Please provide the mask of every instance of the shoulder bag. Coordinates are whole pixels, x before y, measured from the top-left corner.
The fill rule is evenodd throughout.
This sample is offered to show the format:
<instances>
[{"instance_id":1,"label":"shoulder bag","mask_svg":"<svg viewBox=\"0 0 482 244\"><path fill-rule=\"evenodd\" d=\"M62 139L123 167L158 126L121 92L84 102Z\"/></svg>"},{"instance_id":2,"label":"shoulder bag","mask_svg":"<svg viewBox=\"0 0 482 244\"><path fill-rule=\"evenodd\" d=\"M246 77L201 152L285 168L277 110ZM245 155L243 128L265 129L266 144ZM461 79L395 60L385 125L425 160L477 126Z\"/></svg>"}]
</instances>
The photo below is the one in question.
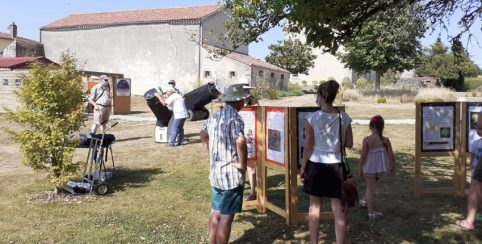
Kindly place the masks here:
<instances>
[{"instance_id":1,"label":"shoulder bag","mask_svg":"<svg viewBox=\"0 0 482 244\"><path fill-rule=\"evenodd\" d=\"M340 111L338 111L339 125L339 137L340 145L341 161L343 172L342 192L341 201L343 207L348 206L346 207L350 208L354 207L359 200L359 197L356 183L353 176L350 172L350 168L346 160L345 156L346 156L345 148L342 142L342 129L341 116Z\"/></svg>"},{"instance_id":2,"label":"shoulder bag","mask_svg":"<svg viewBox=\"0 0 482 244\"><path fill-rule=\"evenodd\" d=\"M87 108L89 110L93 110L94 108L94 106L92 104L88 103ZM102 92L100 95L101 96L96 97L98 98L93 101L96 102L103 94L105 90L104 88Z\"/></svg>"}]
</instances>

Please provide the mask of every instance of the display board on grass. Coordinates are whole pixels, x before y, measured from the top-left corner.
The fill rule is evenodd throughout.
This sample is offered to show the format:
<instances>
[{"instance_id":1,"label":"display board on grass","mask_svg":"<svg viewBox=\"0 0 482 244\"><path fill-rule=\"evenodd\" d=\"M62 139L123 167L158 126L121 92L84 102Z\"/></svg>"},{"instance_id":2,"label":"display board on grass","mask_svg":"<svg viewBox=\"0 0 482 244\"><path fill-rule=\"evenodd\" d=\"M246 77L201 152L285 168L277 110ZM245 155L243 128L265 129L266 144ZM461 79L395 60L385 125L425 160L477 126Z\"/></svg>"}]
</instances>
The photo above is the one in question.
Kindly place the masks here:
<instances>
[{"instance_id":1,"label":"display board on grass","mask_svg":"<svg viewBox=\"0 0 482 244\"><path fill-rule=\"evenodd\" d=\"M266 126L265 130L266 136L266 151L265 153L266 157L266 161L276 164L280 166L285 166L285 132L287 132L285 129L285 115L287 112L285 108L281 107L265 107L265 113Z\"/></svg>"},{"instance_id":2,"label":"display board on grass","mask_svg":"<svg viewBox=\"0 0 482 244\"><path fill-rule=\"evenodd\" d=\"M240 111L237 113L243 118L244 124L244 132L246 140L247 146L248 156L248 161L255 160L257 160L257 151L258 149L256 147L258 138L257 137L257 126L258 120L257 116L258 107L245 107Z\"/></svg>"},{"instance_id":3,"label":"display board on grass","mask_svg":"<svg viewBox=\"0 0 482 244\"><path fill-rule=\"evenodd\" d=\"M480 136L477 135L477 120L480 115L481 117L482 109L482 103L466 103L466 129L465 152L470 152L472 146L475 141L480 139Z\"/></svg>"},{"instance_id":4,"label":"display board on grass","mask_svg":"<svg viewBox=\"0 0 482 244\"><path fill-rule=\"evenodd\" d=\"M456 129L455 125L456 121L455 114L455 103L422 103L422 119L421 117L422 125L421 138L422 152L436 152L453 151L455 144L455 137Z\"/></svg>"}]
</instances>

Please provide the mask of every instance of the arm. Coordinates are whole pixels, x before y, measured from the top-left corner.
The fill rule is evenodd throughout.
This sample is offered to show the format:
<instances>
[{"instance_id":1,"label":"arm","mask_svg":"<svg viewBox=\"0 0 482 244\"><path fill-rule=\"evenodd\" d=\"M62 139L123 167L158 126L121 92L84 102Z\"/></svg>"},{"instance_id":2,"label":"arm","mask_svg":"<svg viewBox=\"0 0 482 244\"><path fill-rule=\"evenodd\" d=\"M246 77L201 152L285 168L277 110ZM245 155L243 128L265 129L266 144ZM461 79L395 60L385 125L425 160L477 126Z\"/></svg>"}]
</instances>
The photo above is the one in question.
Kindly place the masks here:
<instances>
[{"instance_id":1,"label":"arm","mask_svg":"<svg viewBox=\"0 0 482 244\"><path fill-rule=\"evenodd\" d=\"M247 166L247 150L246 139L243 137L245 136L239 136L235 139L237 150L238 158L238 162L236 163L231 163L229 164L235 167L243 174L246 172Z\"/></svg>"},{"instance_id":2,"label":"arm","mask_svg":"<svg viewBox=\"0 0 482 244\"><path fill-rule=\"evenodd\" d=\"M252 106L260 106L259 102L256 98L252 97L251 96Z\"/></svg>"},{"instance_id":3,"label":"arm","mask_svg":"<svg viewBox=\"0 0 482 244\"><path fill-rule=\"evenodd\" d=\"M359 169L359 173L360 177L363 177L363 168L366 162L367 157L368 153L368 142L365 137L362 143L362 153L360 158Z\"/></svg>"},{"instance_id":4,"label":"arm","mask_svg":"<svg viewBox=\"0 0 482 244\"><path fill-rule=\"evenodd\" d=\"M305 174L305 170L309 157L310 157L314 147L314 131L312 127L306 119L305 120L305 146L304 144L302 163L300 175L300 180L304 183Z\"/></svg>"},{"instance_id":5,"label":"arm","mask_svg":"<svg viewBox=\"0 0 482 244\"><path fill-rule=\"evenodd\" d=\"M354 143L353 142L353 137L352 128L350 124L347 128L345 138L345 147L350 148L352 148Z\"/></svg>"},{"instance_id":6,"label":"arm","mask_svg":"<svg viewBox=\"0 0 482 244\"><path fill-rule=\"evenodd\" d=\"M209 153L209 134L203 131L201 131L200 134L200 136L202 144L208 153Z\"/></svg>"},{"instance_id":7,"label":"arm","mask_svg":"<svg viewBox=\"0 0 482 244\"><path fill-rule=\"evenodd\" d=\"M395 171L396 167L395 160L396 160L393 152L390 140L387 137L386 139L387 149L387 153L390 161L391 163L391 174L394 175L395 175Z\"/></svg>"},{"instance_id":8,"label":"arm","mask_svg":"<svg viewBox=\"0 0 482 244\"><path fill-rule=\"evenodd\" d=\"M162 99L162 96L158 93L154 93L154 94L159 100L163 106L167 106L167 103L165 101L163 97Z\"/></svg>"},{"instance_id":9,"label":"arm","mask_svg":"<svg viewBox=\"0 0 482 244\"><path fill-rule=\"evenodd\" d=\"M475 169L476 165L474 165L474 163L475 153L471 153L470 155L470 159L471 171L472 173Z\"/></svg>"},{"instance_id":10,"label":"arm","mask_svg":"<svg viewBox=\"0 0 482 244\"><path fill-rule=\"evenodd\" d=\"M93 87L91 90L91 92L88 98L88 103L89 103L94 106L94 110L98 110L99 109L96 103L93 99L95 99L96 93L96 89Z\"/></svg>"}]
</instances>

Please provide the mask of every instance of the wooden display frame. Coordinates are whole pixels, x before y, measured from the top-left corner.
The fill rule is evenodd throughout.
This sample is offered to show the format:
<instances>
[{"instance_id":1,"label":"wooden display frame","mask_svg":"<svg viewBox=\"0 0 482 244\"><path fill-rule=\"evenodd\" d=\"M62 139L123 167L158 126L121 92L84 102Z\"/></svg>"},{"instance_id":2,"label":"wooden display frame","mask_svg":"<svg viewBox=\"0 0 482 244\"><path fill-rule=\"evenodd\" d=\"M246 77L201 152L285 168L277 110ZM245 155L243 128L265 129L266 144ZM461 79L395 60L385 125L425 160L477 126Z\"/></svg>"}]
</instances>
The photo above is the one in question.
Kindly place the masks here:
<instances>
[{"instance_id":1,"label":"wooden display frame","mask_svg":"<svg viewBox=\"0 0 482 244\"><path fill-rule=\"evenodd\" d=\"M467 127L468 123L468 113L469 107L473 106L477 106L482 107L482 102L461 102L461 109L462 113L461 118L461 132L461 144L460 167L460 172L461 176L459 180L460 188L460 197L465 196L468 192L468 186L471 184L467 184L467 158L471 159L470 158L473 153L469 153L468 136L469 128ZM470 161L469 164L470 167Z\"/></svg>"},{"instance_id":2,"label":"wooden display frame","mask_svg":"<svg viewBox=\"0 0 482 244\"><path fill-rule=\"evenodd\" d=\"M290 168L291 173L290 174L290 193L291 197L290 202L291 224L298 225L299 220L308 220L308 213L298 213L298 177L302 168L297 167L299 166L298 157L298 143L299 139L298 130L299 126L298 121L298 116L300 112L315 112L320 109L317 107L290 107L289 110L290 139L290 159L291 163ZM333 212L320 212L320 219L334 219L334 215ZM337 109L344 112L345 110L345 106L336 106Z\"/></svg>"},{"instance_id":3,"label":"wooden display frame","mask_svg":"<svg viewBox=\"0 0 482 244\"><path fill-rule=\"evenodd\" d=\"M262 186L260 190L264 196L262 200L263 211L267 211L265 210L268 209L285 218L286 218L286 224L289 225L291 224L291 216L290 212L291 208L290 198L291 200L290 187L290 162L289 153L290 149L289 144L290 133L289 128L289 109L286 107L263 107L262 113L264 117L263 120L264 124L263 127L264 131L263 144L264 154L262 158L262 166L260 171ZM284 112L284 133L285 133L283 142L284 144L284 164L279 163L274 161L267 158L267 148L268 130L267 125L268 115L267 117L268 112ZM283 209L268 201L267 192L267 169L269 168L281 172L285 174L285 197L286 207L287 208Z\"/></svg>"},{"instance_id":4,"label":"wooden display frame","mask_svg":"<svg viewBox=\"0 0 482 244\"><path fill-rule=\"evenodd\" d=\"M420 198L422 194L431 194L435 193L446 194L454 194L459 197L463 194L460 186L462 175L461 162L460 158L461 154L461 136L460 103L451 102L453 103L423 103L425 104L418 103L416 104L415 141L415 196ZM422 107L427 106L450 106L454 106L454 130L455 132L454 139L453 151L433 151L427 152L422 150ZM425 157L454 157L454 186L447 188L422 188L421 171L421 159Z\"/></svg>"}]
</instances>

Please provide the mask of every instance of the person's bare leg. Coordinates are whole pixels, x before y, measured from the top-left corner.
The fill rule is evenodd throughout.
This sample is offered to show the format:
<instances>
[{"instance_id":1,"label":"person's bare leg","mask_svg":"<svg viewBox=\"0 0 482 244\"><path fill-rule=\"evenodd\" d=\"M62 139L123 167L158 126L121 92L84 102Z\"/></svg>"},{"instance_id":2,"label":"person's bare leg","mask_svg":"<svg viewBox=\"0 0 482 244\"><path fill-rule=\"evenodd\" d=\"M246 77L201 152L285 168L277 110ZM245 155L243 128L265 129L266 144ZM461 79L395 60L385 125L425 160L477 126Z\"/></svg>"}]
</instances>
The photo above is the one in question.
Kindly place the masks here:
<instances>
[{"instance_id":1,"label":"person's bare leg","mask_svg":"<svg viewBox=\"0 0 482 244\"><path fill-rule=\"evenodd\" d=\"M478 206L481 202L482 196L482 182L472 179L471 182L469 190L468 199L468 206L467 215L466 219L462 220L458 220L457 219L456 224L466 228L470 230L474 230L475 228L474 224L476 215L477 213Z\"/></svg>"},{"instance_id":2,"label":"person's bare leg","mask_svg":"<svg viewBox=\"0 0 482 244\"><path fill-rule=\"evenodd\" d=\"M95 130L98 125L98 124L93 123L93 124L90 131L91 131L93 135L95 134Z\"/></svg>"},{"instance_id":3,"label":"person's bare leg","mask_svg":"<svg viewBox=\"0 0 482 244\"><path fill-rule=\"evenodd\" d=\"M318 243L319 231L319 225L320 213L322 205L322 199L321 197L311 196L310 194L310 198L309 219L309 226L311 242L312 244L316 244Z\"/></svg>"},{"instance_id":4,"label":"person's bare leg","mask_svg":"<svg viewBox=\"0 0 482 244\"><path fill-rule=\"evenodd\" d=\"M368 208L368 212L369 214L373 214L374 213L373 208L374 202L374 198L376 187L376 181L377 181L375 177L366 177L367 181L367 189L366 196Z\"/></svg>"},{"instance_id":5,"label":"person's bare leg","mask_svg":"<svg viewBox=\"0 0 482 244\"><path fill-rule=\"evenodd\" d=\"M232 223L235 215L231 215L221 215L220 221L218 227L216 235L216 244L227 244L230 236Z\"/></svg>"},{"instance_id":6,"label":"person's bare leg","mask_svg":"<svg viewBox=\"0 0 482 244\"><path fill-rule=\"evenodd\" d=\"M346 230L346 210L348 210L347 206L343 207L341 204L341 200L338 198L331 198L331 204L332 210L334 214L335 219L335 223L336 243L338 244L342 244L345 242Z\"/></svg>"},{"instance_id":7,"label":"person's bare leg","mask_svg":"<svg viewBox=\"0 0 482 244\"><path fill-rule=\"evenodd\" d=\"M221 217L221 215L220 211L217 211L212 209L209 218L209 239L211 244L216 244L217 233L219 224Z\"/></svg>"},{"instance_id":8,"label":"person's bare leg","mask_svg":"<svg viewBox=\"0 0 482 244\"><path fill-rule=\"evenodd\" d=\"M256 192L256 171L255 166L248 166L247 169L248 169L248 173L250 185L251 190L250 194L245 200L245 201L249 201L256 200L257 197Z\"/></svg>"}]
</instances>

